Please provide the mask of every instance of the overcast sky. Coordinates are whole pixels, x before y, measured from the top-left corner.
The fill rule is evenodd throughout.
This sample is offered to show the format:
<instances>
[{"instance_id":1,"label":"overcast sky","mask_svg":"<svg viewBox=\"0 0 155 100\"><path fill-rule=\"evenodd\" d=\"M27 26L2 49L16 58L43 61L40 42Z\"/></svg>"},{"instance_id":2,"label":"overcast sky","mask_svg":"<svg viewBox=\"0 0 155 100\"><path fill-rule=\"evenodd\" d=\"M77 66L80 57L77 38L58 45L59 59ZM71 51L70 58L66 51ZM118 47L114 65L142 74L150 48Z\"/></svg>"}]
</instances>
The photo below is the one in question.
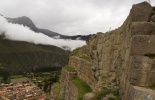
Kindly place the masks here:
<instances>
[{"instance_id":1,"label":"overcast sky","mask_svg":"<svg viewBox=\"0 0 155 100\"><path fill-rule=\"evenodd\" d=\"M22 16L27 16L31 18L37 27L48 29L52 31L58 32L58 33L66 35L72 35L83 34L81 35L90 34L94 34L97 32L105 32L109 30L109 27L113 27L111 28L114 29L122 24L120 23L125 20L128 15L131 8L133 4L139 3L144 1L146 0L3 0L0 4L0 14L5 15L3 16L14 18ZM152 0L151 3L154 7L155 3L155 0Z\"/></svg>"}]
</instances>

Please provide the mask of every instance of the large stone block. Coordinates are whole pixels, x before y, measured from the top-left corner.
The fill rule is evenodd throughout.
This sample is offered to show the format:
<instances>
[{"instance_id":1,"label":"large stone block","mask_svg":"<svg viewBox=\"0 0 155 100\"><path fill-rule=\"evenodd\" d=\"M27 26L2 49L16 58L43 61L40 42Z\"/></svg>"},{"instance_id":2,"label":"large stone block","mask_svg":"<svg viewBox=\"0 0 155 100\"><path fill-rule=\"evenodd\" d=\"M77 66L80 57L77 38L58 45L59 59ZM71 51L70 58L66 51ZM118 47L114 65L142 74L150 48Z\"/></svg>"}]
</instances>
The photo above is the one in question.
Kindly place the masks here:
<instances>
[{"instance_id":1,"label":"large stone block","mask_svg":"<svg viewBox=\"0 0 155 100\"><path fill-rule=\"evenodd\" d=\"M130 80L131 84L135 85L136 86L149 86L153 84L154 82L155 84L155 80L152 80L152 82L150 82L150 79L152 79L152 75L155 75L151 73L154 73L154 67L155 63L153 59L152 61L149 57L143 56L133 56L131 62L131 73L130 71L131 75L131 79Z\"/></svg>"},{"instance_id":2,"label":"large stone block","mask_svg":"<svg viewBox=\"0 0 155 100\"><path fill-rule=\"evenodd\" d=\"M129 98L125 100L155 100L155 94L153 90L142 87L133 86L130 93L131 93Z\"/></svg>"},{"instance_id":3,"label":"large stone block","mask_svg":"<svg viewBox=\"0 0 155 100\"><path fill-rule=\"evenodd\" d=\"M140 55L151 54L155 54L155 35L136 35L132 37L131 42L131 46L130 51L131 55Z\"/></svg>"},{"instance_id":4,"label":"large stone block","mask_svg":"<svg viewBox=\"0 0 155 100\"><path fill-rule=\"evenodd\" d=\"M151 13L152 13L152 9L151 5L147 2L144 2L134 5L133 6L130 13L132 18L132 22L145 22L149 21Z\"/></svg>"},{"instance_id":5,"label":"large stone block","mask_svg":"<svg viewBox=\"0 0 155 100\"><path fill-rule=\"evenodd\" d=\"M92 93L88 93L84 95L83 100L94 100L95 95Z\"/></svg>"},{"instance_id":6,"label":"large stone block","mask_svg":"<svg viewBox=\"0 0 155 100\"><path fill-rule=\"evenodd\" d=\"M133 22L131 26L131 35L155 35L155 23L147 22Z\"/></svg>"}]
</instances>

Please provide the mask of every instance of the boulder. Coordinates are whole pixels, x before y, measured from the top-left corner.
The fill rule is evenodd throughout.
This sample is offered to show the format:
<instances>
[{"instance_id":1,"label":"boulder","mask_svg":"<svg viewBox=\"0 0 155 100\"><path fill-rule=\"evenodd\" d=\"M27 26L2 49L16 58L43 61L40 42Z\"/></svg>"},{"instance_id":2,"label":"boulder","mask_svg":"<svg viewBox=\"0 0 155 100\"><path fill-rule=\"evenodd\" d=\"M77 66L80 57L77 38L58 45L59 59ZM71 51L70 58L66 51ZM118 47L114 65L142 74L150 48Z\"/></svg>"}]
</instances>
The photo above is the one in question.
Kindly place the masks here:
<instances>
[{"instance_id":1,"label":"boulder","mask_svg":"<svg viewBox=\"0 0 155 100\"><path fill-rule=\"evenodd\" d=\"M84 95L83 100L94 100L95 95L92 93L88 93Z\"/></svg>"},{"instance_id":2,"label":"boulder","mask_svg":"<svg viewBox=\"0 0 155 100\"><path fill-rule=\"evenodd\" d=\"M145 22L149 21L150 16L152 12L152 8L150 4L147 2L144 2L134 5L133 6L130 13L132 18L132 22Z\"/></svg>"}]
</instances>

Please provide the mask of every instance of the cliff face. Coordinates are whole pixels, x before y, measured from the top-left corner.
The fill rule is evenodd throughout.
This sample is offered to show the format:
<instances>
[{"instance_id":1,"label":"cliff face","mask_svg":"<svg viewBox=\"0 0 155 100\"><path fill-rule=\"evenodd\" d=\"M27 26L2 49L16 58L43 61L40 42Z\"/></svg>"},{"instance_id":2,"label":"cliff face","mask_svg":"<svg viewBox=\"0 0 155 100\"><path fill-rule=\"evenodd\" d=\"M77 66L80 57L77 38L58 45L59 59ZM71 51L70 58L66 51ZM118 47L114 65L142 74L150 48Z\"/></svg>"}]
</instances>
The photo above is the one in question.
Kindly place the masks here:
<instances>
[{"instance_id":1,"label":"cliff face","mask_svg":"<svg viewBox=\"0 0 155 100\"><path fill-rule=\"evenodd\" d=\"M105 33L106 34L100 33L92 36L87 43L88 44L77 51L73 51L73 55L69 58L69 65L73 67L76 71L78 77L87 83L92 89L92 93L85 94L83 100L107 100L112 97L115 100L141 100L146 99L151 100L155 100L155 94L154 90L155 82L155 53L155 23L151 22L152 17L155 13L154 9L151 5L146 2L142 2L142 3L134 5L133 6L128 17L124 23L121 27L115 30ZM71 81L67 81L69 82L62 85L64 87ZM61 78L65 81L67 79ZM65 99L68 100L73 100L71 99Z\"/></svg>"}]
</instances>

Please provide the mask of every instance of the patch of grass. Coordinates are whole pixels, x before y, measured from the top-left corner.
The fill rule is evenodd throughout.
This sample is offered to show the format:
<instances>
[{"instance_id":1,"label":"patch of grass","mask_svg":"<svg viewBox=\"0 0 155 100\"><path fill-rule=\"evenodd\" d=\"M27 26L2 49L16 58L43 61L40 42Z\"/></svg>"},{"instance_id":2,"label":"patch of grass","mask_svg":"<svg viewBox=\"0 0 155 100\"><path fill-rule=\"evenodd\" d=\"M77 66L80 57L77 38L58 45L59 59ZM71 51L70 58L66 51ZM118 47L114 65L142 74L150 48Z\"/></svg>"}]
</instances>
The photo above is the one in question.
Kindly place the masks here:
<instances>
[{"instance_id":1,"label":"patch of grass","mask_svg":"<svg viewBox=\"0 0 155 100\"><path fill-rule=\"evenodd\" d=\"M67 71L72 72L76 72L74 68L71 66L66 66L64 67Z\"/></svg>"},{"instance_id":2,"label":"patch of grass","mask_svg":"<svg viewBox=\"0 0 155 100\"><path fill-rule=\"evenodd\" d=\"M111 90L113 89L108 89L105 87L103 87L102 91L95 96L95 100L100 100L104 97L109 94L113 94L116 98L117 99L115 100L120 100L119 93L119 89L115 89ZM116 99L111 99L113 98L109 99L107 100L114 100Z\"/></svg>"},{"instance_id":3,"label":"patch of grass","mask_svg":"<svg viewBox=\"0 0 155 100\"><path fill-rule=\"evenodd\" d=\"M59 95L61 90L61 86L60 83L54 83L52 87L52 91L56 96L55 100L56 98L56 100L60 100L60 96Z\"/></svg>"},{"instance_id":4,"label":"patch of grass","mask_svg":"<svg viewBox=\"0 0 155 100\"><path fill-rule=\"evenodd\" d=\"M79 54L79 50L82 49L80 47L75 49L72 51L73 56L74 55L78 55Z\"/></svg>"},{"instance_id":5,"label":"patch of grass","mask_svg":"<svg viewBox=\"0 0 155 100\"><path fill-rule=\"evenodd\" d=\"M24 76L22 75L14 75L9 77L12 79L22 78Z\"/></svg>"},{"instance_id":6,"label":"patch of grass","mask_svg":"<svg viewBox=\"0 0 155 100\"><path fill-rule=\"evenodd\" d=\"M82 54L83 55L79 55L79 58L85 59L86 60L90 62L91 62L92 58L91 60L91 57L87 56Z\"/></svg>"},{"instance_id":7,"label":"patch of grass","mask_svg":"<svg viewBox=\"0 0 155 100\"><path fill-rule=\"evenodd\" d=\"M76 88L77 86L78 92L78 100L83 100L83 96L87 93L92 91L92 89L86 84L88 83L86 83L82 80L78 78L74 78L72 81L74 85L75 83Z\"/></svg>"},{"instance_id":8,"label":"patch of grass","mask_svg":"<svg viewBox=\"0 0 155 100\"><path fill-rule=\"evenodd\" d=\"M86 60L90 62L92 60L91 57L88 56L81 53L80 54L80 49L82 48L78 48L72 51L72 55L73 55Z\"/></svg>"}]
</instances>

